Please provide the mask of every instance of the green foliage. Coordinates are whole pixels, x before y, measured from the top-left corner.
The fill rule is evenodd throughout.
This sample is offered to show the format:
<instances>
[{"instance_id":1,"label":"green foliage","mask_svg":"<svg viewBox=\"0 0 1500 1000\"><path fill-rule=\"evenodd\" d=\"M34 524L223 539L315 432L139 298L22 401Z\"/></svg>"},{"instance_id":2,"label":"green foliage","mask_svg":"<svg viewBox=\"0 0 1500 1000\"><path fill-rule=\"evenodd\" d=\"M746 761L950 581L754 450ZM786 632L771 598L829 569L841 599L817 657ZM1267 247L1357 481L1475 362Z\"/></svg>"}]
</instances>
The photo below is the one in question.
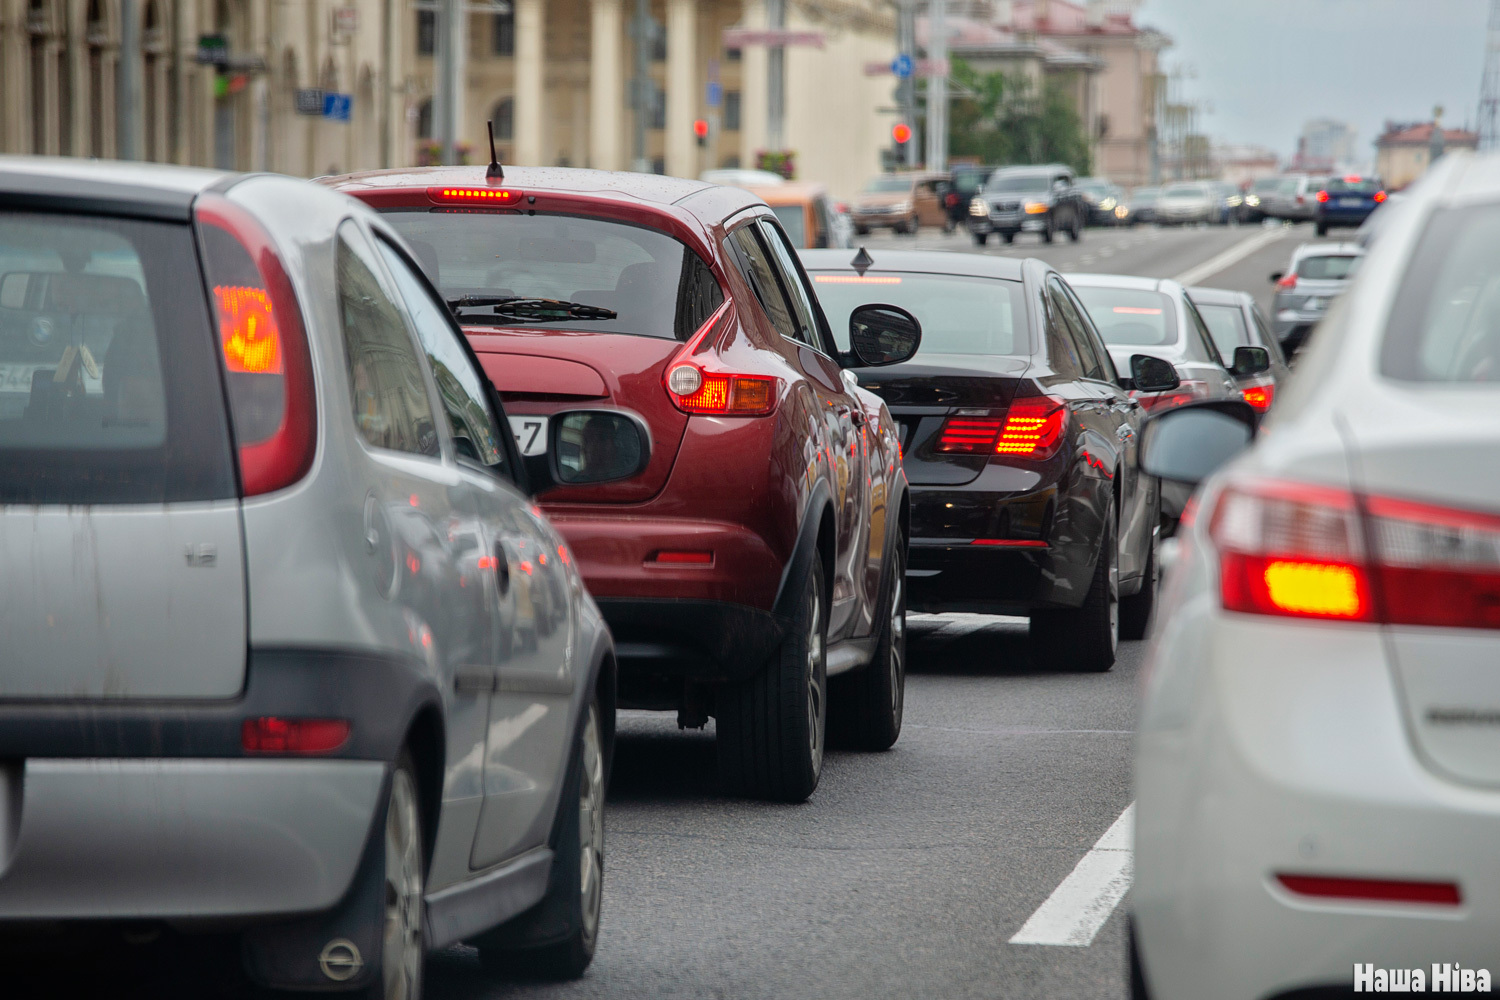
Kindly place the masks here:
<instances>
[{"instance_id":1,"label":"green foliage","mask_svg":"<svg viewBox=\"0 0 1500 1000\"><path fill-rule=\"evenodd\" d=\"M777 151L761 150L756 153L756 168L778 174L789 180L795 179L795 152L791 150L783 150Z\"/></svg>"},{"instance_id":2,"label":"green foliage","mask_svg":"<svg viewBox=\"0 0 1500 1000\"><path fill-rule=\"evenodd\" d=\"M999 71L982 74L962 59L954 59L951 77L960 96L953 101L950 113L950 157L976 157L981 163L1001 165L1061 162L1069 165L1081 176L1089 174L1091 165L1088 139L1082 122L1068 94L1065 81L1049 81L1039 95L1026 74Z\"/></svg>"}]
</instances>

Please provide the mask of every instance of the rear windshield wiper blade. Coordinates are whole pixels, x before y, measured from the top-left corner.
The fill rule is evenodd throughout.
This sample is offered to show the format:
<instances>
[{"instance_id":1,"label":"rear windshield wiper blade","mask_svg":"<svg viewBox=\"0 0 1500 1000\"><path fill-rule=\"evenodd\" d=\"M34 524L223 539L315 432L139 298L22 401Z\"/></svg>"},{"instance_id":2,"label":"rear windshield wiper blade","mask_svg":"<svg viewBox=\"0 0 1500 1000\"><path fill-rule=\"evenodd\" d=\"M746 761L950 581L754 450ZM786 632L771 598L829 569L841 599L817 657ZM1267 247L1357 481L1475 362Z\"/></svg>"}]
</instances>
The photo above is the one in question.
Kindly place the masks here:
<instances>
[{"instance_id":1,"label":"rear windshield wiper blade","mask_svg":"<svg viewBox=\"0 0 1500 1000\"><path fill-rule=\"evenodd\" d=\"M566 300L517 296L499 296L467 295L447 300L447 305L457 314L460 310L491 307L491 313L509 318L542 321L571 319L584 320L610 320L618 318L615 310Z\"/></svg>"}]
</instances>

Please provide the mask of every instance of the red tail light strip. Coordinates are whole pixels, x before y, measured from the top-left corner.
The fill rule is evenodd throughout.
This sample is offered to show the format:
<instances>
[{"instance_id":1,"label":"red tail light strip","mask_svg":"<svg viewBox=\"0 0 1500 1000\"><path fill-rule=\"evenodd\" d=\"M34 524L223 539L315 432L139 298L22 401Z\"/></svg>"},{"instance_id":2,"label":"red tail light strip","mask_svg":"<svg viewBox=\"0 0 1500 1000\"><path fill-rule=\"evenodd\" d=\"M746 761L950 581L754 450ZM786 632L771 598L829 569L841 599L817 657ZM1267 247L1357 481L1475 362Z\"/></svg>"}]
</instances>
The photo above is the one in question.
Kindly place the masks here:
<instances>
[{"instance_id":1,"label":"red tail light strip","mask_svg":"<svg viewBox=\"0 0 1500 1000\"><path fill-rule=\"evenodd\" d=\"M1260 386L1252 386L1244 388L1241 393L1244 400L1261 413L1268 411L1274 401L1276 387L1274 383L1268 383Z\"/></svg>"},{"instance_id":2,"label":"red tail light strip","mask_svg":"<svg viewBox=\"0 0 1500 1000\"><path fill-rule=\"evenodd\" d=\"M251 754L292 755L317 755L335 752L347 743L351 732L351 722L341 719L288 719L276 717L262 717L243 721L242 727L242 750Z\"/></svg>"},{"instance_id":3,"label":"red tail light strip","mask_svg":"<svg viewBox=\"0 0 1500 1000\"><path fill-rule=\"evenodd\" d=\"M714 556L713 551L683 551L663 550L656 553L653 559L648 561L661 564L689 565L708 566L713 564Z\"/></svg>"},{"instance_id":4,"label":"red tail light strip","mask_svg":"<svg viewBox=\"0 0 1500 1000\"><path fill-rule=\"evenodd\" d=\"M1449 882L1392 880L1285 874L1276 875L1277 881L1288 891L1300 896L1361 901L1458 906L1463 902L1459 885Z\"/></svg>"},{"instance_id":5,"label":"red tail light strip","mask_svg":"<svg viewBox=\"0 0 1500 1000\"><path fill-rule=\"evenodd\" d=\"M774 411L780 394L780 380L771 376L715 371L700 364L695 357L709 354L715 346L715 334L727 320L732 306L727 299L670 360L663 373L663 386L674 405L685 413L730 416L764 416Z\"/></svg>"},{"instance_id":6,"label":"red tail light strip","mask_svg":"<svg viewBox=\"0 0 1500 1000\"><path fill-rule=\"evenodd\" d=\"M1020 397L1013 400L1007 416L1005 427L995 447L996 454L1040 460L1048 459L1059 450L1063 439L1067 416L1066 404L1060 399L1048 396Z\"/></svg>"},{"instance_id":7,"label":"red tail light strip","mask_svg":"<svg viewBox=\"0 0 1500 1000\"><path fill-rule=\"evenodd\" d=\"M991 452L1004 424L1002 418L978 418L950 417L945 421L936 449L939 453L986 454Z\"/></svg>"},{"instance_id":8,"label":"red tail light strip","mask_svg":"<svg viewBox=\"0 0 1500 1000\"><path fill-rule=\"evenodd\" d=\"M1018 539L975 539L969 544L981 546L1044 549L1049 547L1049 543L1042 540Z\"/></svg>"},{"instance_id":9,"label":"red tail light strip","mask_svg":"<svg viewBox=\"0 0 1500 1000\"><path fill-rule=\"evenodd\" d=\"M427 188L427 194L430 201L437 205L460 205L494 207L510 207L520 203L524 194L518 190L506 188L434 186Z\"/></svg>"}]
</instances>

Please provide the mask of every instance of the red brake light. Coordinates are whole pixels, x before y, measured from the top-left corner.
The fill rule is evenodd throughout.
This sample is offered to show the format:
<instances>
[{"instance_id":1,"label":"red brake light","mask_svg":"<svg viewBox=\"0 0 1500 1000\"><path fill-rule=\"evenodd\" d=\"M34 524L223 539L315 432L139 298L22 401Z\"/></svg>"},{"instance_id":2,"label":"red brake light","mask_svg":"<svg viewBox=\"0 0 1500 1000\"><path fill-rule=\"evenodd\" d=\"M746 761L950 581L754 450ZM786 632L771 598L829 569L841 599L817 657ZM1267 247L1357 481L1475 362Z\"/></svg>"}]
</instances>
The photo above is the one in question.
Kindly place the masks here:
<instances>
[{"instance_id":1,"label":"red brake light","mask_svg":"<svg viewBox=\"0 0 1500 1000\"><path fill-rule=\"evenodd\" d=\"M1263 413L1269 410L1274 400L1275 390L1274 382L1265 385L1247 387L1242 390L1242 398L1257 410Z\"/></svg>"},{"instance_id":2,"label":"red brake light","mask_svg":"<svg viewBox=\"0 0 1500 1000\"><path fill-rule=\"evenodd\" d=\"M1057 452L1062 442L1067 416L1066 404L1060 399L1048 396L1015 398L1012 402L1003 431L995 447L996 454L1042 460L1049 458Z\"/></svg>"},{"instance_id":3,"label":"red brake light","mask_svg":"<svg viewBox=\"0 0 1500 1000\"><path fill-rule=\"evenodd\" d=\"M521 191L505 188L441 186L427 187L427 194L430 201L437 205L455 205L480 206L501 208L515 206L521 202L523 195Z\"/></svg>"},{"instance_id":4,"label":"red brake light","mask_svg":"<svg viewBox=\"0 0 1500 1000\"><path fill-rule=\"evenodd\" d=\"M298 481L310 469L316 446L316 400L310 354L295 289L268 234L246 211L220 195L204 195L194 205L203 260L217 322L239 464L242 495L254 496L279 490Z\"/></svg>"},{"instance_id":5,"label":"red brake light","mask_svg":"<svg viewBox=\"0 0 1500 1000\"><path fill-rule=\"evenodd\" d=\"M730 416L762 416L773 412L778 402L780 380L772 376L717 372L694 358L699 355L710 355L714 345L711 335L727 320L731 306L727 299L684 345L667 365L663 377L663 385L674 405L685 413Z\"/></svg>"},{"instance_id":6,"label":"red brake light","mask_svg":"<svg viewBox=\"0 0 1500 1000\"><path fill-rule=\"evenodd\" d=\"M351 722L341 719L289 719L277 717L263 717L244 721L242 725L242 748L248 754L317 755L335 752L347 742L351 732Z\"/></svg>"},{"instance_id":7,"label":"red brake light","mask_svg":"<svg viewBox=\"0 0 1500 1000\"><path fill-rule=\"evenodd\" d=\"M959 454L990 454L1004 425L1003 418L971 417L949 417L944 424L935 450L940 453Z\"/></svg>"},{"instance_id":8,"label":"red brake light","mask_svg":"<svg viewBox=\"0 0 1500 1000\"><path fill-rule=\"evenodd\" d=\"M651 561L660 564L695 565L713 565L713 551L684 551L662 550L657 552Z\"/></svg>"},{"instance_id":9,"label":"red brake light","mask_svg":"<svg viewBox=\"0 0 1500 1000\"><path fill-rule=\"evenodd\" d=\"M1277 874L1277 881L1287 890L1297 895L1321 898L1457 906L1461 904L1461 893L1458 884L1443 882L1426 882L1284 874Z\"/></svg>"},{"instance_id":10,"label":"red brake light","mask_svg":"<svg viewBox=\"0 0 1500 1000\"><path fill-rule=\"evenodd\" d=\"M1317 195L1317 200L1321 203L1326 203L1330 200L1330 196L1328 190L1320 190Z\"/></svg>"},{"instance_id":11,"label":"red brake light","mask_svg":"<svg viewBox=\"0 0 1500 1000\"><path fill-rule=\"evenodd\" d=\"M1378 204L1386 201L1388 196L1385 191L1382 190L1377 192L1373 197L1374 201Z\"/></svg>"},{"instance_id":12,"label":"red brake light","mask_svg":"<svg viewBox=\"0 0 1500 1000\"><path fill-rule=\"evenodd\" d=\"M1282 277L1277 283L1277 288L1283 290L1291 290L1295 289L1297 282L1297 275L1293 272L1289 272Z\"/></svg>"}]
</instances>

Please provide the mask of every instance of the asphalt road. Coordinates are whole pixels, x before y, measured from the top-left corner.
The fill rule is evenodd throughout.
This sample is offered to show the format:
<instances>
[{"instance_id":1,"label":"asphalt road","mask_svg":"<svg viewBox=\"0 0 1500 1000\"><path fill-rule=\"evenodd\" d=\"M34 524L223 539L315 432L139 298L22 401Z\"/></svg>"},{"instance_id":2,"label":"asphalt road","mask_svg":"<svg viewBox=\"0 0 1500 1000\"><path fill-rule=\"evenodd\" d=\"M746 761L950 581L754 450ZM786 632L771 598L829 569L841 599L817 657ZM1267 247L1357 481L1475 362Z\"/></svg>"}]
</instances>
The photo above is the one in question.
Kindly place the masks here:
<instances>
[{"instance_id":1,"label":"asphalt road","mask_svg":"<svg viewBox=\"0 0 1500 1000\"><path fill-rule=\"evenodd\" d=\"M1115 669L1104 676L1060 673L1038 667L1029 658L1024 620L946 614L911 618L906 723L899 744L886 754L831 753L817 793L803 806L773 805L723 798L714 785L712 730L679 732L672 716L628 712L622 721L608 815L605 911L597 959L583 980L568 984L504 983L485 977L472 950L458 947L433 958L429 968L431 995L438 998L859 998L1099 998L1125 998L1125 904L1114 907L1087 945L1011 944L1010 940L1063 884L1130 805L1135 690L1144 644L1124 643ZM1221 228L1088 230L1081 241L1044 245L1030 236L983 252L1043 258L1060 269L1177 277L1198 270L1197 284L1249 290L1269 306L1269 273L1285 264L1295 244L1314 238L1310 228ZM875 258L887 247L974 251L968 237L929 230L915 237L873 235L861 241ZM1203 264L1227 261L1212 274Z\"/></svg>"}]
</instances>

